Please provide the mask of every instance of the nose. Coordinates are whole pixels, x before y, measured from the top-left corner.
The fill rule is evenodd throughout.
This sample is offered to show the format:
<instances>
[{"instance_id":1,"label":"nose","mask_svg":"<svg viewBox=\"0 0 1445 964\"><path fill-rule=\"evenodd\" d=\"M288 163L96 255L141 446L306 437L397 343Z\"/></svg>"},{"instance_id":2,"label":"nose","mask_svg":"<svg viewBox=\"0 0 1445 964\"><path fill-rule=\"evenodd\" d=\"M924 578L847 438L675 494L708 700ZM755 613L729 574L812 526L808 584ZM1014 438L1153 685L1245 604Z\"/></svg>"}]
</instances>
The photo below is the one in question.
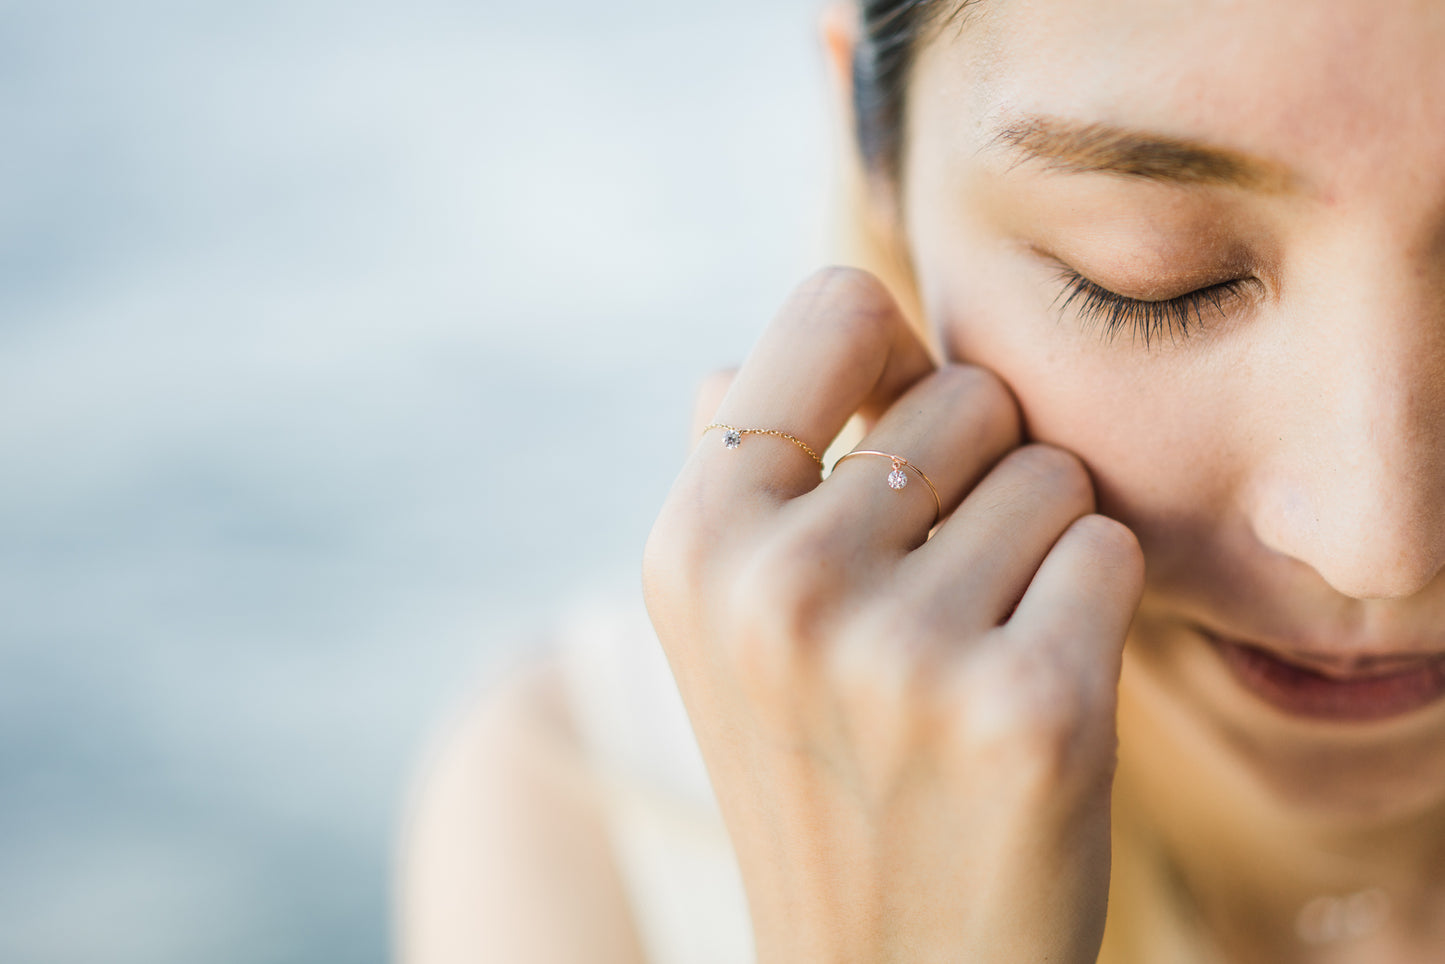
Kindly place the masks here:
<instances>
[{"instance_id":1,"label":"nose","mask_svg":"<svg viewBox=\"0 0 1445 964\"><path fill-rule=\"evenodd\" d=\"M1331 304L1318 303L1305 319L1283 324L1280 336L1295 350L1273 353L1280 361L1271 366L1277 380L1266 394L1268 411L1257 421L1266 444L1260 452L1249 499L1254 532L1268 547L1308 564L1339 592L1360 599L1404 598L1421 592L1445 568L1445 331L1445 285L1421 281L1424 271L1402 281L1399 261L1330 285Z\"/></svg>"}]
</instances>

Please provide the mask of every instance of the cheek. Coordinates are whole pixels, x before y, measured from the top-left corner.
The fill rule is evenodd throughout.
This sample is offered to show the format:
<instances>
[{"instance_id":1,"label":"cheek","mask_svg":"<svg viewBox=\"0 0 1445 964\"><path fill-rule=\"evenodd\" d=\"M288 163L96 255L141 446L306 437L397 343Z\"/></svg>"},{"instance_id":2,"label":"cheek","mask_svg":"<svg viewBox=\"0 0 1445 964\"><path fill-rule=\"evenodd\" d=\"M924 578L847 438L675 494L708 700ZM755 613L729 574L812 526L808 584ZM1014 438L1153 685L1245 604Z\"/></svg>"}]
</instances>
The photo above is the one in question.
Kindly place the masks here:
<instances>
[{"instance_id":1,"label":"cheek","mask_svg":"<svg viewBox=\"0 0 1445 964\"><path fill-rule=\"evenodd\" d=\"M1095 479L1099 510L1133 527L1153 564L1171 556L1199 557L1200 542L1219 530L1238 476L1237 447L1231 448L1223 410L1227 388L1189 348L1149 355L1124 343L1104 348L1039 306L1039 299L960 278L945 291L936 292L930 308L948 359L982 365L998 373L1012 389L1022 408L1029 439L1067 449L1082 458Z\"/></svg>"}]
</instances>

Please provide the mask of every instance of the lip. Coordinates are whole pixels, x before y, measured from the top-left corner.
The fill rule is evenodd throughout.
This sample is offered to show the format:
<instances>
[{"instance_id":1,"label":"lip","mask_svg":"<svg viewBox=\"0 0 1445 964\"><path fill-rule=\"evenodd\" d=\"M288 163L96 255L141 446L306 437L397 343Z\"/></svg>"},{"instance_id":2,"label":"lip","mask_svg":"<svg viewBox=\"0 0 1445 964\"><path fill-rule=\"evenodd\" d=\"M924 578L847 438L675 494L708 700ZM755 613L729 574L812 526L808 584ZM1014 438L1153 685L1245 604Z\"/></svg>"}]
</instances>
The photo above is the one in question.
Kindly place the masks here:
<instances>
[{"instance_id":1,"label":"lip","mask_svg":"<svg viewBox=\"0 0 1445 964\"><path fill-rule=\"evenodd\" d=\"M1202 633L1243 688L1287 714L1308 719L1359 722L1387 719L1414 711L1445 697L1445 654L1340 657L1290 652L1222 637L1201 628Z\"/></svg>"}]
</instances>

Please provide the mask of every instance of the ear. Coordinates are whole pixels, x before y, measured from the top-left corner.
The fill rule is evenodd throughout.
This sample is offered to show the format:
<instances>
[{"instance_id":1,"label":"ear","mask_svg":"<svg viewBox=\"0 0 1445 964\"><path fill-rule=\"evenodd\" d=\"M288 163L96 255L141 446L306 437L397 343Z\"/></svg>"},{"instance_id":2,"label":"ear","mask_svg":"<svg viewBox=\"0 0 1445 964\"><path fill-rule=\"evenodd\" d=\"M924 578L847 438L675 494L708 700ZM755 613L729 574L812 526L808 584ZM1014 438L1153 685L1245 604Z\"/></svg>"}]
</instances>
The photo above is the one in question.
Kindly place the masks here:
<instances>
[{"instance_id":1,"label":"ear","mask_svg":"<svg viewBox=\"0 0 1445 964\"><path fill-rule=\"evenodd\" d=\"M867 174L857 140L853 96L853 65L860 32L860 11L856 0L831 0L819 16L820 39L826 63L834 120L834 173L830 212L828 260L861 267L877 275L894 295L902 311L936 361L942 356L931 329L925 322L893 190Z\"/></svg>"},{"instance_id":2,"label":"ear","mask_svg":"<svg viewBox=\"0 0 1445 964\"><path fill-rule=\"evenodd\" d=\"M853 51L856 46L861 15L856 0L834 0L824 6L819 19L819 27L833 89L851 94L851 74Z\"/></svg>"}]
</instances>

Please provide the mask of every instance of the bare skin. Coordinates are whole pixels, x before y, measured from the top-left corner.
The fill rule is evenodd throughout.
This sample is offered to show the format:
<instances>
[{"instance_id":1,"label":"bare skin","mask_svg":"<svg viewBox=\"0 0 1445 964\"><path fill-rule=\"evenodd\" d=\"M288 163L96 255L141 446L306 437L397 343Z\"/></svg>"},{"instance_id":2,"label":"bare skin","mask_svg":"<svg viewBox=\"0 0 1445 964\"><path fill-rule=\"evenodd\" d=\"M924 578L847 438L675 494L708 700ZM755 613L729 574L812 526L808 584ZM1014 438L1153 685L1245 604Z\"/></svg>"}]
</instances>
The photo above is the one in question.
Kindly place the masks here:
<instances>
[{"instance_id":1,"label":"bare skin","mask_svg":"<svg viewBox=\"0 0 1445 964\"><path fill-rule=\"evenodd\" d=\"M429 763L410 812L398 883L396 958L419 964L465 964L482 961L514 961L529 964L640 964L643 955L606 830L604 799L572 718L559 665L550 659L509 674L451 728Z\"/></svg>"},{"instance_id":2,"label":"bare skin","mask_svg":"<svg viewBox=\"0 0 1445 964\"><path fill-rule=\"evenodd\" d=\"M861 447L907 454L938 483L947 518L925 543L934 508L923 487L888 491L872 459L852 459L819 485L813 463L783 440L751 438L729 453L711 432L694 451L648 542L648 605L687 702L744 870L763 959L997 960L1308 962L1400 962L1445 959L1445 707L1366 725L1285 717L1241 690L1202 638L1202 630L1290 643L1338 657L1445 651L1445 312L1445 70L1445 3L1402 2L1386 17L1368 0L1189 3L1134 0L985 0L961 31L938 37L921 52L912 81L909 146L899 207L885 193L856 191L854 260L885 282L888 294L861 275L817 277L782 311L714 413L717 421L790 430L821 450L848 412L862 408L873 434ZM995 134L1031 118L1114 125L1215 147L1248 163L1250 177L1174 181L1010 156ZM1150 340L1056 304L1064 268L1122 295L1151 302L1238 280L1239 288ZM1302 906L1369 887L1389 894L1390 916L1370 936L1330 946L1305 945L1294 935ZM824 21L839 103L846 105L850 15Z\"/></svg>"},{"instance_id":3,"label":"bare skin","mask_svg":"<svg viewBox=\"0 0 1445 964\"><path fill-rule=\"evenodd\" d=\"M1090 468L1100 509L1136 533L1148 559L1148 587L1123 660L1118 793L1187 897L1167 913L1197 920L1227 961L1424 960L1444 957L1445 706L1369 725L1298 721L1242 693L1201 638L1200 627L1348 656L1445 650L1445 431L1445 248L1445 130L1445 4L1403 3L1384 18L1373 3L1035 3L985 3L963 33L927 49L917 65L903 232L914 270L906 285L950 361L966 359L999 374L1019 399L1028 437L1066 447ZM1178 184L1018 160L986 144L997 125L1039 115L1143 129L1216 146L1256 161L1266 175L1244 185ZM1188 331L1146 347L1128 332L1101 341L1099 323L1056 308L1059 261L1113 291L1151 300L1242 277L1246 286ZM1372 938L1336 948L1302 947L1295 937L1296 914L1309 899L1373 887L1389 891L1396 913Z\"/></svg>"},{"instance_id":4,"label":"bare skin","mask_svg":"<svg viewBox=\"0 0 1445 964\"><path fill-rule=\"evenodd\" d=\"M685 465L653 528L644 556L644 596L691 717L747 886L760 961L1094 960L1100 948L1108 893L1110 792L1115 750L1114 714L1120 652L1143 582L1143 559L1128 529L1095 513L1088 475L1076 458L1054 447L1020 444L1018 412L1006 388L983 368L934 366L887 292L868 274L834 269L802 286L748 357L715 417L738 426L784 426L803 439L832 439L855 411L880 411L859 449L904 453L928 468L945 516L929 538L938 508L917 483L904 499L867 460L849 460L820 483L814 465L785 443L753 439L733 452L707 437Z\"/></svg>"}]
</instances>

